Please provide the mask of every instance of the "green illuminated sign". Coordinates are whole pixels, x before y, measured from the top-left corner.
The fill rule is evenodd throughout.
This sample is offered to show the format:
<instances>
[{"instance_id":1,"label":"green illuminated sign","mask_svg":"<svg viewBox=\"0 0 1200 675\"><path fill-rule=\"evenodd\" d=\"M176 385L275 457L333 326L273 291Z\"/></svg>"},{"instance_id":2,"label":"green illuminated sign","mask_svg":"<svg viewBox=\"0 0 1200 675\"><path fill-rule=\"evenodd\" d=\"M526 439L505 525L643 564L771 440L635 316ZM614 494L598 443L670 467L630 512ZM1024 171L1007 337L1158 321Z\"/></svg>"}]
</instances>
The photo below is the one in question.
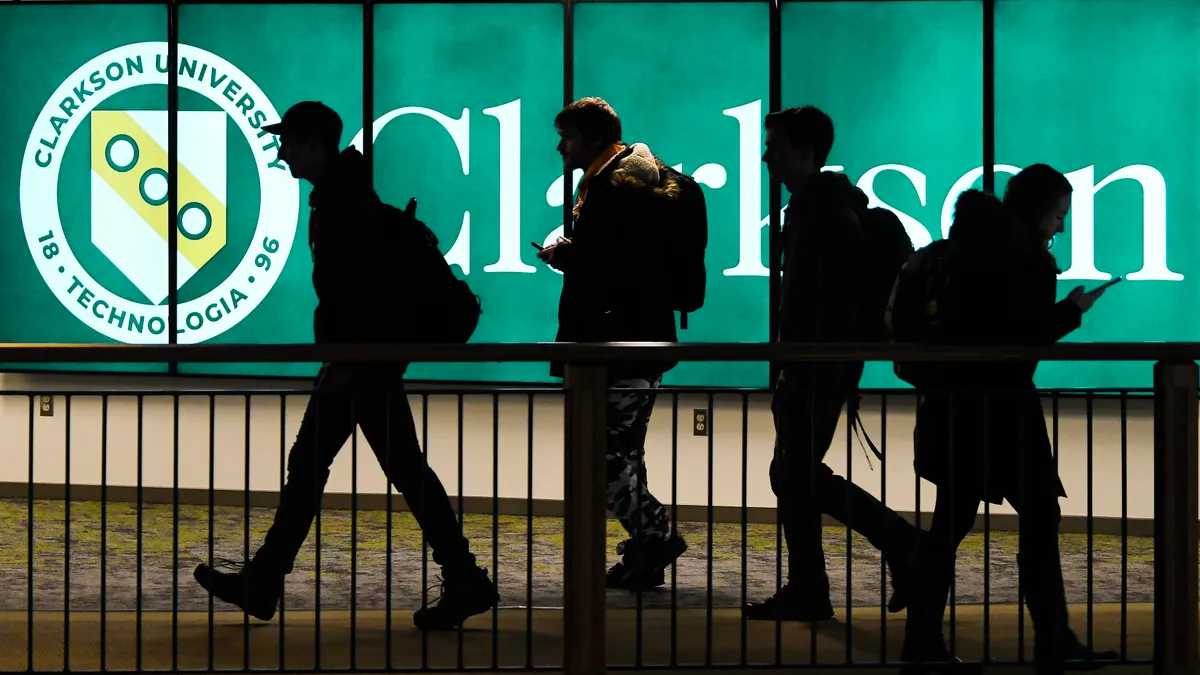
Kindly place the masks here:
<instances>
[{"instance_id":1,"label":"green illuminated sign","mask_svg":"<svg viewBox=\"0 0 1200 675\"><path fill-rule=\"evenodd\" d=\"M276 158L276 140L260 129L296 100L321 99L343 114L345 143L363 147L362 10L354 5L181 5L180 10L178 156L179 213L167 213L166 39L160 8L145 5L3 7L7 38L0 52L14 62L35 51L40 56L14 75L13 95L0 115L0 183L11 187L0 195L0 341L167 343L169 227L178 231L178 343L311 341L311 260L306 249L308 184L295 181ZM1076 190L1070 224L1054 249L1063 269L1061 290L1126 276L1086 318L1077 340L1196 340L1200 320L1181 308L1195 294L1193 265L1198 107L1195 49L1200 9L1178 2L1005 1L996 7L996 183L1027 163L1048 162L1067 174ZM376 189L391 204L418 198L420 214L440 236L447 258L483 297L485 312L476 341L548 341L554 339L560 276L537 261L528 241L552 241L561 231L563 177L551 120L563 104L563 6L534 4L379 5L375 9L373 143ZM626 141L640 141L704 186L710 211L709 299L680 337L688 341L759 342L768 338L767 178L760 161L769 82L769 6L756 3L584 3L574 7L574 95L603 95L622 115ZM918 247L945 235L957 194L980 183L982 158L981 2L785 3L783 7L783 105L817 104L833 116L838 134L827 169L845 171L875 204L895 210ZM1039 373L1043 386L1147 386L1150 368L1141 364L1045 364ZM483 381L548 381L542 364L447 364L414 366L413 378ZM765 365L685 364L668 376L669 385L763 386ZM311 375L314 365L183 365L184 373ZM887 364L870 365L866 387L898 386ZM49 31L69 37L49 52L21 37ZM367 288L385 313L399 288ZM317 26L321 58L307 58ZM269 41L255 27L272 26ZM1188 58L1164 59L1171 49Z\"/></svg>"}]
</instances>

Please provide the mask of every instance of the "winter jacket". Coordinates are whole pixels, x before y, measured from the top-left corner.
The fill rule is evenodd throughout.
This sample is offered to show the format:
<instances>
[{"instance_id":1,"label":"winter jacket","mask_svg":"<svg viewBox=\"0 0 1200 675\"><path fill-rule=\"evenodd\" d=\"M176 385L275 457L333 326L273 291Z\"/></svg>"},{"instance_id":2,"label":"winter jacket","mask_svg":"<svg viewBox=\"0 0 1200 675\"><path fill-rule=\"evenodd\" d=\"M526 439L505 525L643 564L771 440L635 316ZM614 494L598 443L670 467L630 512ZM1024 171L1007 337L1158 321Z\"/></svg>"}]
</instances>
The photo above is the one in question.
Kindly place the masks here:
<instances>
[{"instance_id":1,"label":"winter jacket","mask_svg":"<svg viewBox=\"0 0 1200 675\"><path fill-rule=\"evenodd\" d=\"M1025 485L1066 495L1055 467L1041 402L1033 381L1037 362L985 361L954 363L945 382L946 390L926 394L918 411L915 437L917 474L938 486L952 480L956 488L976 491L982 498L998 504ZM1013 244L1010 224L996 218L985 227L959 216L980 218L982 214L959 207L949 236L956 250L948 262L949 280L942 313L946 342L958 345L1037 345L1054 343L1079 327L1082 313L1069 299L1056 302L1057 268L1047 252Z\"/></svg>"},{"instance_id":2,"label":"winter jacket","mask_svg":"<svg viewBox=\"0 0 1200 675\"><path fill-rule=\"evenodd\" d=\"M563 275L558 313L559 325L556 340L562 342L677 341L677 332L662 255L671 244L667 222L673 202L680 197L680 186L660 160L644 144L636 143L624 149L590 180L587 196L575 219L571 242L554 253ZM610 364L611 377L645 377L663 373L677 365L673 362ZM551 364L551 375L562 377L561 364Z\"/></svg>"},{"instance_id":3,"label":"winter jacket","mask_svg":"<svg viewBox=\"0 0 1200 675\"><path fill-rule=\"evenodd\" d=\"M789 200L782 233L783 245L783 270L779 338L783 342L818 343L842 343L860 341L871 322L862 312L866 298L868 244L862 223L869 199L843 173L821 172L811 177L805 186ZM818 362L809 364L787 364L784 369L786 377L805 381L819 391L834 386L844 390L857 387L857 378L850 376L860 364Z\"/></svg>"},{"instance_id":4,"label":"winter jacket","mask_svg":"<svg viewBox=\"0 0 1200 675\"><path fill-rule=\"evenodd\" d=\"M366 158L353 147L339 153L330 163L322 180L310 193L309 244L313 262L312 281L318 302L314 315L314 336L317 343L388 342L400 320L394 303L381 302L380 293L388 289L401 295L415 291L418 280L406 278L403 273L409 267L395 257L404 252L391 250L382 244L382 225L376 215L380 200L370 183Z\"/></svg>"}]
</instances>

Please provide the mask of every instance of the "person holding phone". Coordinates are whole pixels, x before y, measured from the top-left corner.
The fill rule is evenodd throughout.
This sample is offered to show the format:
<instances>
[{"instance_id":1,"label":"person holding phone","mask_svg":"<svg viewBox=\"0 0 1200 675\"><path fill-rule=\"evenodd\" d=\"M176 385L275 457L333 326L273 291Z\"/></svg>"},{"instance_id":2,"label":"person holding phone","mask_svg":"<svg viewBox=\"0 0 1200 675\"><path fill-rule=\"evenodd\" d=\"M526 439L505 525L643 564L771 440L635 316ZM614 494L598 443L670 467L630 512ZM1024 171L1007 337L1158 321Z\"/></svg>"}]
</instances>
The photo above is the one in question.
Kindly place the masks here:
<instances>
[{"instance_id":1,"label":"person holding phone","mask_svg":"<svg viewBox=\"0 0 1200 675\"><path fill-rule=\"evenodd\" d=\"M1000 505L1006 499L1019 515L1019 576L1035 631L1035 657L1040 674L1072 669L1092 669L1118 656L1115 652L1094 653L1070 630L1058 542L1061 498L1067 496L1058 476L1041 400L1033 379L1038 362L959 362L939 377L937 390L921 391L915 436L915 471L938 487L933 520L911 563L919 584L910 602L902 661L923 663L926 672L937 672L944 663L963 672L944 644L942 624L957 548L974 525L981 500ZM1054 343L1074 331L1111 283L1089 291L1078 287L1056 302L1058 267L1049 247L1054 236L1064 231L1064 221L1070 207L1072 187L1064 175L1045 164L1033 164L1009 180L1002 202L981 191L969 191L959 199L949 237L956 250L945 262L946 293L938 302L944 341L959 345L1030 345Z\"/></svg>"},{"instance_id":2,"label":"person holding phone","mask_svg":"<svg viewBox=\"0 0 1200 675\"><path fill-rule=\"evenodd\" d=\"M590 96L567 105L553 121L560 139L558 147L566 171L583 170L573 211L574 225L570 237L559 237L554 244L539 249L538 258L563 273L558 313L559 325L556 342L676 342L677 332L664 253L671 250L669 222L682 193L680 179L642 143L624 144L619 116L603 99ZM630 535L616 550L623 558L607 571L607 588L633 590L664 585L666 569L686 551L687 543L673 530L666 507L647 489L644 457L647 429L663 374L674 367L674 363L610 364L607 402L606 505ZM563 377L561 364L553 363L550 374Z\"/></svg>"}]
</instances>

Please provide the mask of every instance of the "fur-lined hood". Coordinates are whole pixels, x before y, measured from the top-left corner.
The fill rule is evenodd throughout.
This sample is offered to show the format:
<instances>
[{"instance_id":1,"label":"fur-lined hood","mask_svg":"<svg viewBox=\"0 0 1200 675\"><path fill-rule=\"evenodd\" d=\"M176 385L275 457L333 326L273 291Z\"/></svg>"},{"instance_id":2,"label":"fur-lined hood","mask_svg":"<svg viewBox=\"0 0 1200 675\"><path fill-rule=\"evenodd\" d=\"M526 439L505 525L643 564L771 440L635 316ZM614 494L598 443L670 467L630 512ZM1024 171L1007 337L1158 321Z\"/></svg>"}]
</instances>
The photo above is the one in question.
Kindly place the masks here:
<instances>
[{"instance_id":1,"label":"fur-lined hood","mask_svg":"<svg viewBox=\"0 0 1200 675\"><path fill-rule=\"evenodd\" d=\"M650 188L655 195L673 199L678 198L681 191L680 185L666 165L653 154L645 143L633 143L614 158L615 166L611 171L609 180L615 186L623 186L640 189Z\"/></svg>"}]
</instances>

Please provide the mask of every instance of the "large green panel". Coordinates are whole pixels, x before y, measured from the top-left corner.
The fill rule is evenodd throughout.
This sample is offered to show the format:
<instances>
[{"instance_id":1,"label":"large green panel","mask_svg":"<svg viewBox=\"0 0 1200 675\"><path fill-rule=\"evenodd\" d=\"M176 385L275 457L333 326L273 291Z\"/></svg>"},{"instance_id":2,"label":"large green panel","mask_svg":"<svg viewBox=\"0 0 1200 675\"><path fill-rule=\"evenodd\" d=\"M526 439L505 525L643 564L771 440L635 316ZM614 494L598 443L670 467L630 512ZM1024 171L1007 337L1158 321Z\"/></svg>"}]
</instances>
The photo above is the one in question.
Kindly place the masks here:
<instances>
[{"instance_id":1,"label":"large green panel","mask_svg":"<svg viewBox=\"0 0 1200 675\"><path fill-rule=\"evenodd\" d=\"M681 341L716 342L761 342L769 340L769 301L767 239L768 180L762 164L762 118L769 105L769 7L764 3L711 3L581 3L575 9L574 96L603 96L621 116L625 142L645 142L664 162L694 176L705 192L709 221L708 288L704 308L689 316L689 329L680 331ZM765 364L731 363L686 363L667 374L666 384L679 385L762 387L768 383Z\"/></svg>"},{"instance_id":2,"label":"large green panel","mask_svg":"<svg viewBox=\"0 0 1200 675\"><path fill-rule=\"evenodd\" d=\"M311 259L307 242L309 183L292 178L285 165L277 161L276 139L257 128L275 121L293 102L320 99L339 113L344 123L343 144L348 144L362 126L363 74L362 7L351 5L186 5L178 8L183 72L179 80L187 88L202 72L204 54L210 54L241 70L242 75L221 81L222 71L203 73L203 87L181 89L180 204L185 206L183 171L193 171L190 161L210 170L218 184L223 174L226 192L227 232L224 242L209 243L217 228L194 242L182 234L199 234L198 228L180 231L180 343L311 343L315 297L311 283ZM306 376L315 374L317 364L180 364L180 373ZM193 156L182 139L188 136L186 113L205 110L217 125L189 135L204 139ZM190 263L198 269L186 280L183 270ZM200 65L194 68L188 54L196 53ZM227 89L232 82L240 87L231 95Z\"/></svg>"},{"instance_id":3,"label":"large green panel","mask_svg":"<svg viewBox=\"0 0 1200 675\"><path fill-rule=\"evenodd\" d=\"M5 4L0 10L0 61L6 64L4 80L5 102L0 108L0 263L0 341L29 343L134 342L149 344L167 343L165 291L166 245L150 225L165 229L165 207L142 218L116 197L116 190L91 169L105 164L105 145L93 137L97 123L122 117L122 111L137 111L165 133L166 75L158 68L166 54L166 7L149 5L59 6ZM11 368L165 372L166 364L15 364ZM140 269L153 302L125 274L134 268ZM126 148L115 148L116 162L127 162ZM142 239L131 243L134 230Z\"/></svg>"},{"instance_id":4,"label":"large green panel","mask_svg":"<svg viewBox=\"0 0 1200 675\"><path fill-rule=\"evenodd\" d=\"M529 240L542 241L561 219L561 210L547 203L547 191L562 171L552 119L563 104L563 8L556 4L406 4L375 7L375 182L382 199L402 207L410 197L418 199L418 214L436 233L448 258L482 298L484 313L474 342L554 341L559 278L537 261ZM417 364L409 371L412 378L482 381L549 381L546 364ZM380 312L388 311L387 295L404 289L381 290Z\"/></svg>"},{"instance_id":5,"label":"large green panel","mask_svg":"<svg viewBox=\"0 0 1200 675\"><path fill-rule=\"evenodd\" d=\"M1082 328L1067 339L1077 341L1195 341L1200 338L1200 316L1193 309L1200 292L1196 222L1200 200L1200 174L1197 170L1200 115L1200 4L1186 0L1004 0L996 3L996 157L998 164L1021 167L1042 161L1067 174L1075 189L1065 234L1057 238L1052 249L1061 267L1060 297L1079 284L1091 289L1114 275L1127 280L1110 289L1085 317ZM1039 384L1057 387L1149 387L1152 383L1151 363L1047 363L1039 368ZM997 171L997 189L1002 191L1010 174Z\"/></svg>"},{"instance_id":6,"label":"large green panel","mask_svg":"<svg viewBox=\"0 0 1200 675\"><path fill-rule=\"evenodd\" d=\"M0 342L166 342L167 215L157 199L166 165L165 6L152 5L5 5L0 8L0 54L9 64L0 143L0 254ZM1200 6L1188 0L999 0L996 4L996 187L1003 190L1007 167L1046 161L1068 174L1077 188L1070 224L1054 249L1064 270L1059 293L1117 275L1127 277L1097 305L1073 340L1134 341L1197 340L1200 321L1190 310L1197 210ZM398 206L414 196L454 265L484 297L485 313L476 342L551 341L561 277L538 262L528 242L552 239L561 222L562 173L552 121L563 102L563 7L558 4L383 4L375 7L375 180L382 197ZM362 7L354 5L184 5L180 6L180 204L196 202L180 231L180 342L306 342L312 339L311 259L306 251L308 184L291 179L261 127L299 99L322 99L343 114L346 144L362 141ZM757 3L623 3L575 5L573 96L602 95L621 113L627 141L641 141L705 185L710 217L709 298L680 337L687 341L761 341L767 339L767 181L759 160L768 86L768 5ZM897 210L919 245L943 235L957 193L980 184L982 153L982 4L971 0L908 1L783 3L783 105L818 104L834 118L838 137L829 161L867 190L874 203ZM1047 364L1039 372L1039 384L1052 387L1131 387L1151 384L1148 364ZM483 381L547 381L545 364L444 364L413 367L413 378ZM761 387L766 373L758 364L687 364L671 372L671 384ZM186 364L183 372L261 375L311 375L313 364ZM888 363L869 364L864 386L898 386ZM163 365L94 364L91 369L162 372ZM376 290L385 313L390 292Z\"/></svg>"},{"instance_id":7,"label":"large green panel","mask_svg":"<svg viewBox=\"0 0 1200 675\"><path fill-rule=\"evenodd\" d=\"M782 10L782 94L784 107L811 104L823 109L834 121L835 140L826 169L844 172L870 197L873 206L884 206L896 211L918 248L941 236L942 222L949 218L956 193L969 186L971 178L962 176L978 168L982 160L982 4L970 1L915 1L907 2L850 2L784 3ZM862 387L905 387L893 374L891 363L868 363L862 381Z\"/></svg>"}]
</instances>

